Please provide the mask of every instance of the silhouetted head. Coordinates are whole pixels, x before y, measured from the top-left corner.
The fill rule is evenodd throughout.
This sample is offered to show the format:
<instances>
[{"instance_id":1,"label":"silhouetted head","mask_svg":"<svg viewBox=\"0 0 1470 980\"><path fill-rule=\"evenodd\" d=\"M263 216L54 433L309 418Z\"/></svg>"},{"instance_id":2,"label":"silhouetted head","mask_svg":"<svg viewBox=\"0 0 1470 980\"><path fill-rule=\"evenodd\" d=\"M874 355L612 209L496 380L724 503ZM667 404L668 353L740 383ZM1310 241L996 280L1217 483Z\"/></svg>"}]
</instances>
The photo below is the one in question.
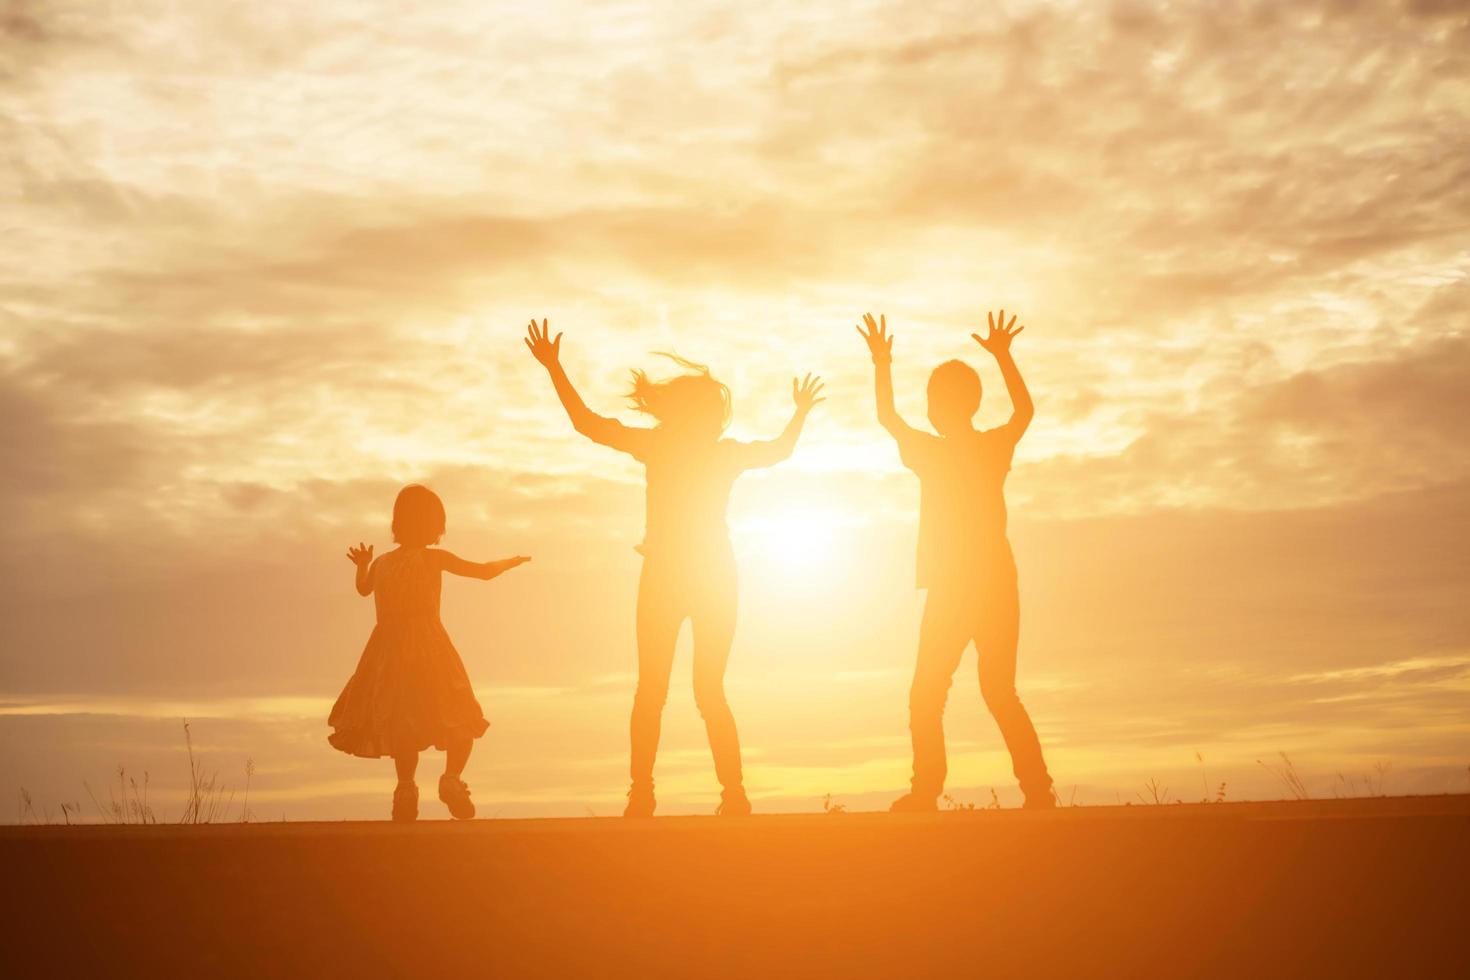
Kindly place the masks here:
<instances>
[{"instance_id":1,"label":"silhouetted head","mask_svg":"<svg viewBox=\"0 0 1470 980\"><path fill-rule=\"evenodd\" d=\"M394 504L391 530L394 542L407 547L426 547L437 543L445 532L446 516L443 504L438 495L425 486L414 484L405 487L398 495Z\"/></svg>"},{"instance_id":2,"label":"silhouetted head","mask_svg":"<svg viewBox=\"0 0 1470 980\"><path fill-rule=\"evenodd\" d=\"M629 396L637 410L653 417L660 428L696 440L717 440L729 423L731 412L731 396L728 387L712 377L708 367L688 361L675 355L660 353L691 373L654 383L643 370L633 370L633 384Z\"/></svg>"},{"instance_id":3,"label":"silhouetted head","mask_svg":"<svg viewBox=\"0 0 1470 980\"><path fill-rule=\"evenodd\" d=\"M951 360L940 365L932 373L928 383L928 417L936 432L944 436L973 428L972 420L981 403L981 383L978 372L960 360Z\"/></svg>"}]
</instances>

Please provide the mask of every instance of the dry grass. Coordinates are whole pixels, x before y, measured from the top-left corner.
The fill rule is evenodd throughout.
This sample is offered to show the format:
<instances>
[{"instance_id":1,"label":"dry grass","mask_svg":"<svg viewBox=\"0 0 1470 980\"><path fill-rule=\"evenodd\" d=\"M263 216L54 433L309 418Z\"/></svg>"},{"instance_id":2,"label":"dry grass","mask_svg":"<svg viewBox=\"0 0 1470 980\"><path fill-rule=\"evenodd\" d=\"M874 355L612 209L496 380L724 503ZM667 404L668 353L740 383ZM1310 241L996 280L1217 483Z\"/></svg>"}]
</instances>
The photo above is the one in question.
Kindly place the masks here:
<instances>
[{"instance_id":1,"label":"dry grass","mask_svg":"<svg viewBox=\"0 0 1470 980\"><path fill-rule=\"evenodd\" d=\"M946 793L941 798L946 810L954 812L970 812L981 808L971 801L963 803ZM997 792L994 787L989 787L990 801L982 808L988 810L997 810L1001 808Z\"/></svg>"},{"instance_id":2,"label":"dry grass","mask_svg":"<svg viewBox=\"0 0 1470 980\"><path fill-rule=\"evenodd\" d=\"M190 724L186 719L183 723L189 770L189 781L183 814L178 822L185 824L199 824L223 822L251 822L255 817L249 806L249 794L256 767L253 759L247 758L244 768L245 780L242 803L232 821L231 814L235 792L220 779L217 771L208 771L194 749ZM102 823L124 825L150 825L160 823L158 814L150 797L150 774L145 770L140 780L120 764L115 771L115 778L106 785L105 798L84 781L83 786ZM59 822L48 807L39 813L29 791L23 787L19 791L17 822L22 825L62 823L68 825L80 822L81 806L76 803L61 803Z\"/></svg>"},{"instance_id":3,"label":"dry grass","mask_svg":"<svg viewBox=\"0 0 1470 980\"><path fill-rule=\"evenodd\" d=\"M189 793L180 824L202 824L224 821L235 793L220 781L217 772L210 772L207 776L202 764L194 753L190 726L186 719L183 724L188 755L190 780ZM247 773L253 773L253 761L247 764Z\"/></svg>"},{"instance_id":4,"label":"dry grass","mask_svg":"<svg viewBox=\"0 0 1470 980\"><path fill-rule=\"evenodd\" d=\"M1156 778L1150 778L1145 784L1143 793L1135 794L1142 803L1149 805L1162 805L1169 802L1169 787L1161 785Z\"/></svg>"},{"instance_id":5,"label":"dry grass","mask_svg":"<svg viewBox=\"0 0 1470 980\"><path fill-rule=\"evenodd\" d=\"M24 787L20 787L18 797L17 825L50 825L57 822L48 805L38 814L31 793ZM68 826L79 821L80 805L74 802L64 802L60 804L61 823Z\"/></svg>"},{"instance_id":6,"label":"dry grass","mask_svg":"<svg viewBox=\"0 0 1470 980\"><path fill-rule=\"evenodd\" d=\"M148 799L149 775L145 770L141 785L135 777L129 775L123 766L119 765L116 771L116 782L107 784L107 800L104 805L88 783L82 783L104 822L116 824L157 824L156 816Z\"/></svg>"},{"instance_id":7,"label":"dry grass","mask_svg":"<svg viewBox=\"0 0 1470 980\"><path fill-rule=\"evenodd\" d=\"M1365 796L1372 797L1383 797L1389 795L1386 791L1386 782L1388 774L1392 768L1391 763L1380 761L1374 764L1372 772L1357 776L1347 775L1339 771L1333 788L1333 795L1337 798Z\"/></svg>"},{"instance_id":8,"label":"dry grass","mask_svg":"<svg viewBox=\"0 0 1470 980\"><path fill-rule=\"evenodd\" d=\"M1196 749L1194 755L1200 768L1203 794L1200 802L1209 803L1221 803L1225 801L1227 785L1226 781L1221 781L1216 789L1212 794L1202 754Z\"/></svg>"},{"instance_id":9,"label":"dry grass","mask_svg":"<svg viewBox=\"0 0 1470 980\"><path fill-rule=\"evenodd\" d=\"M1282 761L1279 765L1268 764L1260 759L1256 763L1277 777L1286 787L1292 798L1299 800L1307 800L1311 798L1304 782L1296 770L1294 764L1285 751L1277 753Z\"/></svg>"}]
</instances>

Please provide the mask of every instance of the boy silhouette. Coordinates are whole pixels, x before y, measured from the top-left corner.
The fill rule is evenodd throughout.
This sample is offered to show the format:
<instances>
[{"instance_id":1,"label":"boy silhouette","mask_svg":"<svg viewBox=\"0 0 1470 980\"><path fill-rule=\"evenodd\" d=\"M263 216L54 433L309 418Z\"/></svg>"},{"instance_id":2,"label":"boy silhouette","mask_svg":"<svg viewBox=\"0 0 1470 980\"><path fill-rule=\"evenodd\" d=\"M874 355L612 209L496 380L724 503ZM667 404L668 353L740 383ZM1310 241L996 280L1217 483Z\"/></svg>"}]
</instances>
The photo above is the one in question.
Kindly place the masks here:
<instances>
[{"instance_id":1,"label":"boy silhouette","mask_svg":"<svg viewBox=\"0 0 1470 980\"><path fill-rule=\"evenodd\" d=\"M934 369L928 383L928 416L937 436L908 426L896 411L891 377L892 343L885 319L864 315L865 327L858 327L873 357L878 421L896 440L902 462L919 477L921 493L916 586L927 590L910 702L913 773L910 791L892 804L892 812L935 811L947 775L942 716L952 678L969 643L977 645L980 691L1004 738L1028 809L1055 806L1052 788L1035 729L1015 690L1019 615L1017 574L1006 532L1007 515L1003 489L1016 445L1034 415L1033 403L1009 349L1013 338L1023 330L1002 313L990 316L988 337L971 336L996 359L1014 408L1010 421L997 428L980 431L972 423L981 401L981 379L971 366L953 359Z\"/></svg>"}]
</instances>

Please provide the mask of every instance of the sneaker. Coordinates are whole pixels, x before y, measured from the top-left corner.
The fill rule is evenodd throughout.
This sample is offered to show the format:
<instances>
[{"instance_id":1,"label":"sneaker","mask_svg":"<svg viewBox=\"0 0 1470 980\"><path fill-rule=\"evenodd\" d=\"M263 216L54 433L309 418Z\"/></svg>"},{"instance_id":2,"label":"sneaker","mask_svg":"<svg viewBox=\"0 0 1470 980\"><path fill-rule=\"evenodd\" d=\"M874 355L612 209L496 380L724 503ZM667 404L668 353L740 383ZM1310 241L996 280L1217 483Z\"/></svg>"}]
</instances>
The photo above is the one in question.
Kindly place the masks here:
<instances>
[{"instance_id":1,"label":"sneaker","mask_svg":"<svg viewBox=\"0 0 1470 980\"><path fill-rule=\"evenodd\" d=\"M469 819L475 816L475 807L470 798L470 789L462 779L446 774L441 776L439 783L439 799L445 803L453 817L457 819Z\"/></svg>"},{"instance_id":2,"label":"sneaker","mask_svg":"<svg viewBox=\"0 0 1470 980\"><path fill-rule=\"evenodd\" d=\"M890 807L890 812L900 813L937 812L937 800L933 797L928 797L910 792L895 800Z\"/></svg>"},{"instance_id":3,"label":"sneaker","mask_svg":"<svg viewBox=\"0 0 1470 980\"><path fill-rule=\"evenodd\" d=\"M391 819L395 822L411 822L417 820L419 792L415 783L399 783L395 789L392 801Z\"/></svg>"},{"instance_id":4,"label":"sneaker","mask_svg":"<svg viewBox=\"0 0 1470 980\"><path fill-rule=\"evenodd\" d=\"M722 792L722 800L716 811L717 815L726 817L751 815L752 807L743 788L737 788L732 790L726 790Z\"/></svg>"},{"instance_id":5,"label":"sneaker","mask_svg":"<svg viewBox=\"0 0 1470 980\"><path fill-rule=\"evenodd\" d=\"M636 784L628 792L628 803L624 812L624 818L649 818L653 816L656 805L656 801L652 785L641 786Z\"/></svg>"}]
</instances>

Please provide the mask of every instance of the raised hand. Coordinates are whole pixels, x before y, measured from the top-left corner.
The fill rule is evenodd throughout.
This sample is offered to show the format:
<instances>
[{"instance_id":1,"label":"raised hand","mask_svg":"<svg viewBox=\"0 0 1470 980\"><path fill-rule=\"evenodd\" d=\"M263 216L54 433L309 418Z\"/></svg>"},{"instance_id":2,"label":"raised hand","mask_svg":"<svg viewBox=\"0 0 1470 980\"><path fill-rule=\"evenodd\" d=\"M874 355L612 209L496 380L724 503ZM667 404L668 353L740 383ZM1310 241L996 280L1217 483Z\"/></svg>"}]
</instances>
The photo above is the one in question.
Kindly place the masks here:
<instances>
[{"instance_id":1,"label":"raised hand","mask_svg":"<svg viewBox=\"0 0 1470 980\"><path fill-rule=\"evenodd\" d=\"M824 387L822 380L808 373L805 378L800 380L793 378L792 389L794 401L799 412L808 412L817 404L826 399L819 397Z\"/></svg>"},{"instance_id":2,"label":"raised hand","mask_svg":"<svg viewBox=\"0 0 1470 980\"><path fill-rule=\"evenodd\" d=\"M1015 327L1017 317L1013 315L1008 324L1005 318L1005 311L1001 310L998 315L988 313L989 325L988 337L983 338L978 334L972 334L973 339L994 356L999 357L1009 352L1011 342L1025 327Z\"/></svg>"},{"instance_id":3,"label":"raised hand","mask_svg":"<svg viewBox=\"0 0 1470 980\"><path fill-rule=\"evenodd\" d=\"M533 318L530 323L527 336L524 342L533 355L544 367L551 368L559 362L559 346L563 334L559 332L554 339L549 338L548 321L544 318L539 326Z\"/></svg>"},{"instance_id":4,"label":"raised hand","mask_svg":"<svg viewBox=\"0 0 1470 980\"><path fill-rule=\"evenodd\" d=\"M876 321L871 314L864 314L864 325L856 328L867 344L874 361L891 361L893 337L886 331L886 316L881 316Z\"/></svg>"},{"instance_id":5,"label":"raised hand","mask_svg":"<svg viewBox=\"0 0 1470 980\"><path fill-rule=\"evenodd\" d=\"M503 567L503 570L508 570L533 560L530 556L516 556L514 557L502 560L499 564Z\"/></svg>"},{"instance_id":6,"label":"raised hand","mask_svg":"<svg viewBox=\"0 0 1470 980\"><path fill-rule=\"evenodd\" d=\"M361 570L371 563L373 555L373 546L368 546L360 542L358 546L349 548L346 556Z\"/></svg>"}]
</instances>

